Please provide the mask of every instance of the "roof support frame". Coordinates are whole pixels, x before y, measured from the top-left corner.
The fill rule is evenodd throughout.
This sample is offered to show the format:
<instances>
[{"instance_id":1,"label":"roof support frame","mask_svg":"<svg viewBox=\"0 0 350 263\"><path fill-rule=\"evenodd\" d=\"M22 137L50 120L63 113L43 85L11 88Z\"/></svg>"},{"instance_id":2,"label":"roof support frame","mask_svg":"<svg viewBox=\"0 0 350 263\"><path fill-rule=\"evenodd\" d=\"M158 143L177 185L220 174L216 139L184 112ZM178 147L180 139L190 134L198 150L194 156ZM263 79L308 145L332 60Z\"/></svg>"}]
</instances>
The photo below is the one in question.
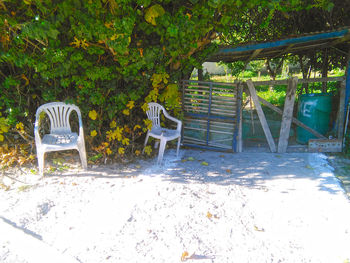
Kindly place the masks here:
<instances>
[{"instance_id":1,"label":"roof support frame","mask_svg":"<svg viewBox=\"0 0 350 263\"><path fill-rule=\"evenodd\" d=\"M267 57L273 58L290 53L296 54L311 49L322 49L332 47L342 43L349 42L350 38L350 27L337 30L319 33L313 33L299 37L297 37L268 42L243 45L234 47L230 46L222 46L219 51L207 59L207 62L218 62L220 61L231 62L239 60L244 61L246 64L253 59L263 59Z\"/></svg>"},{"instance_id":2,"label":"roof support frame","mask_svg":"<svg viewBox=\"0 0 350 263\"><path fill-rule=\"evenodd\" d=\"M344 29L342 30L329 32L306 36L295 38L286 39L273 42L262 43L242 46L237 47L233 48L226 48L219 51L219 53L226 53L237 52L253 50L257 49L261 49L277 47L284 46L291 44L293 44L309 42L315 41L323 39L338 38L343 37L349 33L349 29Z\"/></svg>"},{"instance_id":3,"label":"roof support frame","mask_svg":"<svg viewBox=\"0 0 350 263\"><path fill-rule=\"evenodd\" d=\"M251 60L252 60L260 54L263 49L256 49L251 55L245 62L244 68L246 68L246 67Z\"/></svg>"}]
</instances>

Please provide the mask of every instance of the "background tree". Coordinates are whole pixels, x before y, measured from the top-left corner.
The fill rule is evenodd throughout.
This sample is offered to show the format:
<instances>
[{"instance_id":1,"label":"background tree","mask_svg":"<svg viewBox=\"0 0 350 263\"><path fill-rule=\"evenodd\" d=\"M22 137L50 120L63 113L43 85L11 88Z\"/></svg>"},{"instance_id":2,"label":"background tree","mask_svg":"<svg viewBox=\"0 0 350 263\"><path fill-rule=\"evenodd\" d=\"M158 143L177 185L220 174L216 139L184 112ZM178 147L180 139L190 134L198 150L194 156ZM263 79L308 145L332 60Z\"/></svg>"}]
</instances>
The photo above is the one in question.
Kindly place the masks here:
<instances>
[{"instance_id":1,"label":"background tree","mask_svg":"<svg viewBox=\"0 0 350 263\"><path fill-rule=\"evenodd\" d=\"M241 16L241 20L230 28L231 31L220 35L220 40L225 44L234 45L244 42L261 42L271 40L298 36L306 33L332 30L341 28L341 27L350 25L350 20L349 16L350 6L347 1L335 0L331 2L321 1L317 3L313 1L303 1L304 6L291 10L281 9L271 9L268 7L256 6L248 10ZM346 65L346 55L348 51L345 46L340 46L336 49L325 49L319 53L314 50L301 51L298 55L300 63L302 62L307 64L300 64L303 77L306 78L310 76L311 70L316 71L320 71L323 77L327 77L328 71L336 67L344 68ZM274 72L272 67L270 71L272 79L274 78ZM269 69L269 62L266 67ZM327 90L324 85L323 90Z\"/></svg>"}]
</instances>

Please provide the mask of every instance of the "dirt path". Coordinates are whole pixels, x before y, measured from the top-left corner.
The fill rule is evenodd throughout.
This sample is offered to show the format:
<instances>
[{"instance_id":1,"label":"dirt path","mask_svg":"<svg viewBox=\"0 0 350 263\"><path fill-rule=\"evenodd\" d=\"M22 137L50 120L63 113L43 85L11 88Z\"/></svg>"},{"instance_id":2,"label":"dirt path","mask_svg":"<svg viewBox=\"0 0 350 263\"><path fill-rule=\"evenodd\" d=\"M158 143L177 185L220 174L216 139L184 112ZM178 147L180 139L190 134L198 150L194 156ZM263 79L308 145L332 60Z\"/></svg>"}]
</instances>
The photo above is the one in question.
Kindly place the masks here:
<instances>
[{"instance_id":1,"label":"dirt path","mask_svg":"<svg viewBox=\"0 0 350 263\"><path fill-rule=\"evenodd\" d=\"M180 158L175 160L173 151L168 151L165 157L165 164L161 167L155 166L153 161L142 161L125 166L110 166L90 168L86 173L74 167L59 174L48 175L43 178L30 174L18 175L16 179L28 182L26 188L19 182L13 182L9 191L0 190L0 224L16 229L26 236L38 240L61 255L80 262L181 262L181 256L191 262L271 262L345 262L350 259L350 203L323 155L315 154L295 154L246 153L234 154L189 150L182 150ZM11 236L0 235L0 262L31 262ZM43 252L33 250L37 255Z\"/></svg>"}]
</instances>

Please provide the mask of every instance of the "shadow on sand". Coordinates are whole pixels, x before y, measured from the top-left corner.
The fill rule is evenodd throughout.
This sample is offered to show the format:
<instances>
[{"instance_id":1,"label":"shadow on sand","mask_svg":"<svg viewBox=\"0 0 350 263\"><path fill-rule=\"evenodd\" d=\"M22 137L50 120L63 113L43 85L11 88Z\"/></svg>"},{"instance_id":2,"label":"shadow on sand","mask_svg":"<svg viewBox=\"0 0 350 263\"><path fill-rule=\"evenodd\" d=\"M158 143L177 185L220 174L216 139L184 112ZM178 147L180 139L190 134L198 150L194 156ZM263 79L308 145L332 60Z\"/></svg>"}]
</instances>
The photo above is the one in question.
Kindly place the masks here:
<instances>
[{"instance_id":1,"label":"shadow on sand","mask_svg":"<svg viewBox=\"0 0 350 263\"><path fill-rule=\"evenodd\" d=\"M155 160L140 160L134 163L122 165L109 165L90 168L86 171L75 172L69 171L58 174L45 175L51 177L92 177L98 179L116 179L152 177L161 177L161 179L177 183L188 184L193 183L227 185L238 185L251 188L264 189L264 183L268 180L317 180L319 189L334 194L339 193L342 189L337 178L333 175L332 170L324 156L313 153L287 153L283 154L269 153L226 153L188 149L181 151L180 157L176 158L174 150L167 150L163 163L160 167L155 164ZM290 187L286 188L284 192L294 191L292 182Z\"/></svg>"}]
</instances>

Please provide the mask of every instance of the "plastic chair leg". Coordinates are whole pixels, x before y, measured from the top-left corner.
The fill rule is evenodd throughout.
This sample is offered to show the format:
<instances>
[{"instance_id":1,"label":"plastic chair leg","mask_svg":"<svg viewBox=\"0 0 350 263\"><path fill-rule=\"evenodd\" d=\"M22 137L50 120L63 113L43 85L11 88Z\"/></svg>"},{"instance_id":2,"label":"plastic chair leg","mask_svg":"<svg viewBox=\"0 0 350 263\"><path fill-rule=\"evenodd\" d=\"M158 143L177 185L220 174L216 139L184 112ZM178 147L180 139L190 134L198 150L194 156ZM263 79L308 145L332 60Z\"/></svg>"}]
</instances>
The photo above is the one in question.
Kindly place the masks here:
<instances>
[{"instance_id":1,"label":"plastic chair leg","mask_svg":"<svg viewBox=\"0 0 350 263\"><path fill-rule=\"evenodd\" d=\"M143 149L142 154L144 154L145 148L147 144L149 138L149 134L147 131L147 133L144 144L144 148Z\"/></svg>"},{"instance_id":2,"label":"plastic chair leg","mask_svg":"<svg viewBox=\"0 0 350 263\"><path fill-rule=\"evenodd\" d=\"M38 152L37 155L39 170L39 174L42 175L43 175L44 167L44 154L46 153L42 152Z\"/></svg>"},{"instance_id":3,"label":"plastic chair leg","mask_svg":"<svg viewBox=\"0 0 350 263\"><path fill-rule=\"evenodd\" d=\"M180 145L181 139L181 137L178 138L177 149L176 155L178 158Z\"/></svg>"},{"instance_id":4,"label":"plastic chair leg","mask_svg":"<svg viewBox=\"0 0 350 263\"><path fill-rule=\"evenodd\" d=\"M160 143L159 151L157 164L160 165L162 161L165 149L165 148L167 141L163 139L162 140L161 138Z\"/></svg>"},{"instance_id":5,"label":"plastic chair leg","mask_svg":"<svg viewBox=\"0 0 350 263\"><path fill-rule=\"evenodd\" d=\"M86 154L85 147L84 145L80 145L78 150L79 152L80 158L82 165L83 169L86 170L87 168L87 158Z\"/></svg>"},{"instance_id":6,"label":"plastic chair leg","mask_svg":"<svg viewBox=\"0 0 350 263\"><path fill-rule=\"evenodd\" d=\"M154 145L154 149L157 149L159 146L159 141L157 141L159 140L155 141Z\"/></svg>"}]
</instances>

